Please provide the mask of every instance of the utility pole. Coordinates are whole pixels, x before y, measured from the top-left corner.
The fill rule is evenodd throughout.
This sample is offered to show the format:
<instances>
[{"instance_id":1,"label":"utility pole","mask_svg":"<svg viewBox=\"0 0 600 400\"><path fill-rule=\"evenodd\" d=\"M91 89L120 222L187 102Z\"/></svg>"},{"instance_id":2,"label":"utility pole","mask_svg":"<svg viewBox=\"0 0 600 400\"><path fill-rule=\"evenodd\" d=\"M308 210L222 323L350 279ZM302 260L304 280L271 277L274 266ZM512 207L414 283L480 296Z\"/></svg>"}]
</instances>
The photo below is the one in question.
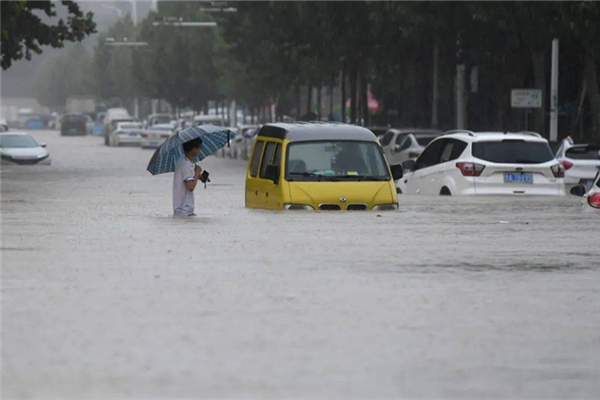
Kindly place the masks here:
<instances>
[{"instance_id":1,"label":"utility pole","mask_svg":"<svg viewBox=\"0 0 600 400\"><path fill-rule=\"evenodd\" d=\"M559 70L558 72L559 49L559 40L555 38L552 43L552 55L551 78L551 96L550 119L550 142L557 142L558 136L558 78Z\"/></svg>"}]
</instances>

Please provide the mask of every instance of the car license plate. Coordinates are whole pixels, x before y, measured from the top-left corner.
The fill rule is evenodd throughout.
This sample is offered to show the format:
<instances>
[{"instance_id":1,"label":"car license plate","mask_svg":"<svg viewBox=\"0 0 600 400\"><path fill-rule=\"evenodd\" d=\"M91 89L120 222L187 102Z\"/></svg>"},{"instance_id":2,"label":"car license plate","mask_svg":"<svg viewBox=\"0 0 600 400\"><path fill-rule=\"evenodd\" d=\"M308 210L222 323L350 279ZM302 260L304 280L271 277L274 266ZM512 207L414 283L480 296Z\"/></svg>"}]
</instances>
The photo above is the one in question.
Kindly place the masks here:
<instances>
[{"instance_id":1,"label":"car license plate","mask_svg":"<svg viewBox=\"0 0 600 400\"><path fill-rule=\"evenodd\" d=\"M533 178L532 174L526 173L505 173L504 176L504 182L507 183L525 183L532 184L533 182Z\"/></svg>"},{"instance_id":2,"label":"car license plate","mask_svg":"<svg viewBox=\"0 0 600 400\"><path fill-rule=\"evenodd\" d=\"M158 142L153 142L155 141L151 142L148 144L151 146L158 146Z\"/></svg>"},{"instance_id":3,"label":"car license plate","mask_svg":"<svg viewBox=\"0 0 600 400\"><path fill-rule=\"evenodd\" d=\"M129 135L130 137L134 137L138 135L137 132L130 132Z\"/></svg>"}]
</instances>

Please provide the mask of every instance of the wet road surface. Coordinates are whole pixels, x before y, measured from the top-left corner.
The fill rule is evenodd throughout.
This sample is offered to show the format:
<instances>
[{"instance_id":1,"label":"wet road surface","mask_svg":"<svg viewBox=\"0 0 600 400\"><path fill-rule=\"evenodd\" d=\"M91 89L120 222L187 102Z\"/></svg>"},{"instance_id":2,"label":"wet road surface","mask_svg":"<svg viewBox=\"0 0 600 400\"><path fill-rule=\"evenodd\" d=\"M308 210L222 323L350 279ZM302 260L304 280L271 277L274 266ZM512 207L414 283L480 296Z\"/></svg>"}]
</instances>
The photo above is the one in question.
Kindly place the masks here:
<instances>
[{"instance_id":1,"label":"wet road surface","mask_svg":"<svg viewBox=\"0 0 600 400\"><path fill-rule=\"evenodd\" d=\"M61 137L55 132L34 132L34 136L47 144L54 163L49 167L2 166L2 398L301 397L394 397L596 398L600 397L600 216L581 212L579 198L464 198L400 196L400 212L358 213L265 212L244 209L244 161L211 158L203 163L214 183L196 192L197 218L171 218L171 175L153 177L144 170L152 152L134 148L106 148L99 137Z\"/></svg>"}]
</instances>

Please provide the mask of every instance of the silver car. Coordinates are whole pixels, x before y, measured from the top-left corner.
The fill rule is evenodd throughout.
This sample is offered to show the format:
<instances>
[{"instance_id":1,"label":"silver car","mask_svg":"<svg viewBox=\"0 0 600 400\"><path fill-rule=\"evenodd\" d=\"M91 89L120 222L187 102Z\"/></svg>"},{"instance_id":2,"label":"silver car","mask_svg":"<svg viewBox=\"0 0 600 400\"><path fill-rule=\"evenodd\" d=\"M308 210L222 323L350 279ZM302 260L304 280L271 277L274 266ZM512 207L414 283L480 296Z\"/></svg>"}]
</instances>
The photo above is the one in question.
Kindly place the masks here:
<instances>
[{"instance_id":1,"label":"silver car","mask_svg":"<svg viewBox=\"0 0 600 400\"><path fill-rule=\"evenodd\" d=\"M10 131L12 132L4 132L0 133L0 155L2 165L12 164L25 165L51 165L51 160L45 144L38 144L34 138L25 132Z\"/></svg>"},{"instance_id":2,"label":"silver car","mask_svg":"<svg viewBox=\"0 0 600 400\"><path fill-rule=\"evenodd\" d=\"M405 161L416 159L430 142L443 134L441 131L420 129L389 129L380 140L385 155L387 160L390 165L400 164Z\"/></svg>"}]
</instances>

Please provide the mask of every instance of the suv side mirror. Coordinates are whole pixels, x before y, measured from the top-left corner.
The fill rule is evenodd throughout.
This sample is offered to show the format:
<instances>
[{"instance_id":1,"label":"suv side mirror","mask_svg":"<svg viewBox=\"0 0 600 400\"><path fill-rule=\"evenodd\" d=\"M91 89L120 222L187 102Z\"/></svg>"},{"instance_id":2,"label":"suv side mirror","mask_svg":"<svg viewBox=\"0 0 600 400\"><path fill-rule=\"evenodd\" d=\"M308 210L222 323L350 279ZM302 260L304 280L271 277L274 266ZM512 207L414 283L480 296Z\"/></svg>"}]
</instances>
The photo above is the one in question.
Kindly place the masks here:
<instances>
[{"instance_id":1,"label":"suv side mirror","mask_svg":"<svg viewBox=\"0 0 600 400\"><path fill-rule=\"evenodd\" d=\"M402 165L398 164L395 164L390 167L393 179L396 181L402 178L403 176L403 169Z\"/></svg>"},{"instance_id":2,"label":"suv side mirror","mask_svg":"<svg viewBox=\"0 0 600 400\"><path fill-rule=\"evenodd\" d=\"M40 147L45 148L46 148L47 144L45 143L40 143Z\"/></svg>"},{"instance_id":3,"label":"suv side mirror","mask_svg":"<svg viewBox=\"0 0 600 400\"><path fill-rule=\"evenodd\" d=\"M416 163L415 160L407 160L402 163L402 165L403 169L407 171L413 171L415 168Z\"/></svg>"},{"instance_id":4,"label":"suv side mirror","mask_svg":"<svg viewBox=\"0 0 600 400\"><path fill-rule=\"evenodd\" d=\"M394 145L393 149L393 153L398 153L400 150L400 146L401 145L398 144Z\"/></svg>"},{"instance_id":5,"label":"suv side mirror","mask_svg":"<svg viewBox=\"0 0 600 400\"><path fill-rule=\"evenodd\" d=\"M271 164L266 167L265 175L265 179L271 180L272 181L276 184L278 184L279 176L279 167Z\"/></svg>"},{"instance_id":6,"label":"suv side mirror","mask_svg":"<svg viewBox=\"0 0 600 400\"><path fill-rule=\"evenodd\" d=\"M570 193L575 196L581 197L584 196L586 192L586 188L582 185L576 185L570 189Z\"/></svg>"}]
</instances>

